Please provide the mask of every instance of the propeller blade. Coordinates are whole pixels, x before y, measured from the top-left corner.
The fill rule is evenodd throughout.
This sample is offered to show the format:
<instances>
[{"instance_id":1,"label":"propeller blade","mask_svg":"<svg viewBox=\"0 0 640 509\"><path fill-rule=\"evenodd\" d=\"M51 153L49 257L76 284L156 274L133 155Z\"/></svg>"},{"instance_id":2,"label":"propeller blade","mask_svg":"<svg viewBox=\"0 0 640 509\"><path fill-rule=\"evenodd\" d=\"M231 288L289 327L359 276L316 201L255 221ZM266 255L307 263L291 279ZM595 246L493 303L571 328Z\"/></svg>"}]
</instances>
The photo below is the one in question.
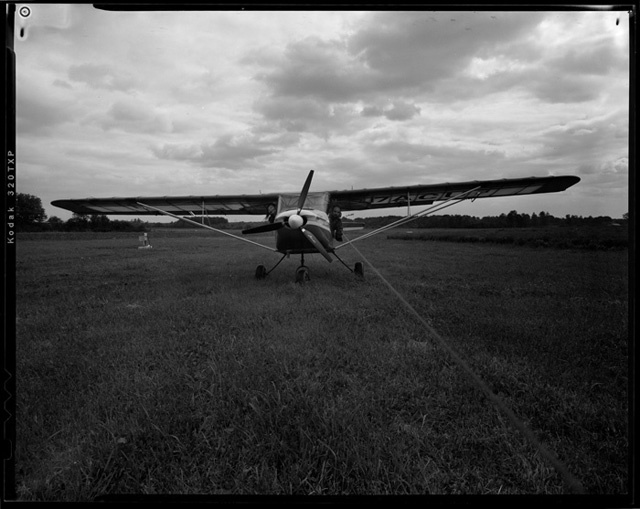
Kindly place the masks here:
<instances>
[{"instance_id":1,"label":"propeller blade","mask_svg":"<svg viewBox=\"0 0 640 509\"><path fill-rule=\"evenodd\" d=\"M315 171L311 170L305 182L299 198L298 205L298 215L302 209L305 202L314 172Z\"/></svg>"},{"instance_id":2,"label":"propeller blade","mask_svg":"<svg viewBox=\"0 0 640 509\"><path fill-rule=\"evenodd\" d=\"M243 230L242 229L242 234L252 234L265 232L277 230L284 227L284 223L279 222L275 223L271 223Z\"/></svg>"},{"instance_id":3,"label":"propeller blade","mask_svg":"<svg viewBox=\"0 0 640 509\"><path fill-rule=\"evenodd\" d=\"M304 228L300 228L301 231L305 236L318 251L331 263L332 259L320 241L310 232Z\"/></svg>"}]
</instances>

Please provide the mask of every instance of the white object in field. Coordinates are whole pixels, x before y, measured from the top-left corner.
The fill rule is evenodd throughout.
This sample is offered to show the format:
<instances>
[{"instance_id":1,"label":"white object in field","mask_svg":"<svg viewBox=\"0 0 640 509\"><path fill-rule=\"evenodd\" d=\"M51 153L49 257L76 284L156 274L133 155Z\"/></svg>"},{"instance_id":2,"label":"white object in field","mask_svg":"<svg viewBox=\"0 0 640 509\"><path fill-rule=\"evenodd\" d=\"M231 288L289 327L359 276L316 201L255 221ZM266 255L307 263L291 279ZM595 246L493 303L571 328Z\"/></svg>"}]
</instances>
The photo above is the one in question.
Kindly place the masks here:
<instances>
[{"instance_id":1,"label":"white object in field","mask_svg":"<svg viewBox=\"0 0 640 509\"><path fill-rule=\"evenodd\" d=\"M137 249L149 249L153 247L149 244L148 236L147 238L147 233L145 233L141 236L139 236L139 241L140 241L142 245L137 247L139 248Z\"/></svg>"}]
</instances>

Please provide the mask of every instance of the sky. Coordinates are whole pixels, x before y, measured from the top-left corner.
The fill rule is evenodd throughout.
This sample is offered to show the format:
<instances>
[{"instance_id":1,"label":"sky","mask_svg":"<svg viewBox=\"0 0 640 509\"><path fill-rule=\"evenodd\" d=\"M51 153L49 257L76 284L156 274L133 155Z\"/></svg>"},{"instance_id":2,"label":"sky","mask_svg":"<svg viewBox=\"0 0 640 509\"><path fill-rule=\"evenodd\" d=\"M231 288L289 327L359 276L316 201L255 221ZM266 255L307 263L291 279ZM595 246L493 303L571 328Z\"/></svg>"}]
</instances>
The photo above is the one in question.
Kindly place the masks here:
<instances>
[{"instance_id":1,"label":"sky","mask_svg":"<svg viewBox=\"0 0 640 509\"><path fill-rule=\"evenodd\" d=\"M239 194L300 191L309 170L315 170L311 191L350 189L548 175L578 175L582 181L563 193L513 198L482 199L448 208L442 213L484 216L511 212L620 217L628 210L629 24L627 11L509 12L505 11L399 12L312 11L110 12L79 4L30 4L30 16L21 18L17 4L15 49L17 60L17 191L40 196L47 215L67 220L72 214L49 204L54 199L97 197ZM406 210L377 210L373 215L404 214Z\"/></svg>"}]
</instances>

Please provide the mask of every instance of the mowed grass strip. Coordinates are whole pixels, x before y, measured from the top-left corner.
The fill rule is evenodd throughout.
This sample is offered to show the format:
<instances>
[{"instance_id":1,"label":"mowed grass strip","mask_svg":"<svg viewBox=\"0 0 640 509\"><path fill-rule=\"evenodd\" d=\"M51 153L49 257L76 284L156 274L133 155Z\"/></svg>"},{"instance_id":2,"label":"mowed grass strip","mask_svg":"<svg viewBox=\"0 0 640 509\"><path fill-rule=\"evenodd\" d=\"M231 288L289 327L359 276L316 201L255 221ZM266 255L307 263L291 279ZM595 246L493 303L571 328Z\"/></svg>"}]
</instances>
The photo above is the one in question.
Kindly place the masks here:
<instances>
[{"instance_id":1,"label":"mowed grass strip","mask_svg":"<svg viewBox=\"0 0 640 509\"><path fill-rule=\"evenodd\" d=\"M231 494L335 494L566 493L560 478L515 431L382 284L369 274L361 281L336 262L330 265L317 255L308 257L312 281L303 287L292 283L299 256L284 261L264 282L252 277L257 263L275 264L277 256L218 237L152 236L152 250L137 250L137 238L21 242L18 246L17 282L18 492L23 500L88 500L103 494L132 493ZM627 269L626 252L564 252L514 247L421 242L411 243L376 238L364 241L360 249L426 319L468 359L472 367L567 465L590 493L621 494L627 490ZM339 252L351 266L358 257L347 247Z\"/></svg>"}]
</instances>

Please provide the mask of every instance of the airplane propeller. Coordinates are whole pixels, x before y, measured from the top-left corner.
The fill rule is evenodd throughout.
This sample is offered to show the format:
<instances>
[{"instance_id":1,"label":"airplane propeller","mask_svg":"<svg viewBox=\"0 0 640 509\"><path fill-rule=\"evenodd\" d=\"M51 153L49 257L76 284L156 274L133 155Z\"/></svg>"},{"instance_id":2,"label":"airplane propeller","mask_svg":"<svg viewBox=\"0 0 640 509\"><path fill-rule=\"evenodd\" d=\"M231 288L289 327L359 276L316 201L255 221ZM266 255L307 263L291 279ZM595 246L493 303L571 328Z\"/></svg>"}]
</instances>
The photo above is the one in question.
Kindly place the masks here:
<instances>
[{"instance_id":1,"label":"airplane propeller","mask_svg":"<svg viewBox=\"0 0 640 509\"><path fill-rule=\"evenodd\" d=\"M311 170L306 180L300 195L298 202L298 209L297 214L301 214L300 213L304 205L313 176L314 172L315 171Z\"/></svg>"},{"instance_id":2,"label":"airplane propeller","mask_svg":"<svg viewBox=\"0 0 640 509\"><path fill-rule=\"evenodd\" d=\"M320 241L310 232L304 228L300 228L301 231L305 236L318 251L331 263L332 259Z\"/></svg>"}]
</instances>

